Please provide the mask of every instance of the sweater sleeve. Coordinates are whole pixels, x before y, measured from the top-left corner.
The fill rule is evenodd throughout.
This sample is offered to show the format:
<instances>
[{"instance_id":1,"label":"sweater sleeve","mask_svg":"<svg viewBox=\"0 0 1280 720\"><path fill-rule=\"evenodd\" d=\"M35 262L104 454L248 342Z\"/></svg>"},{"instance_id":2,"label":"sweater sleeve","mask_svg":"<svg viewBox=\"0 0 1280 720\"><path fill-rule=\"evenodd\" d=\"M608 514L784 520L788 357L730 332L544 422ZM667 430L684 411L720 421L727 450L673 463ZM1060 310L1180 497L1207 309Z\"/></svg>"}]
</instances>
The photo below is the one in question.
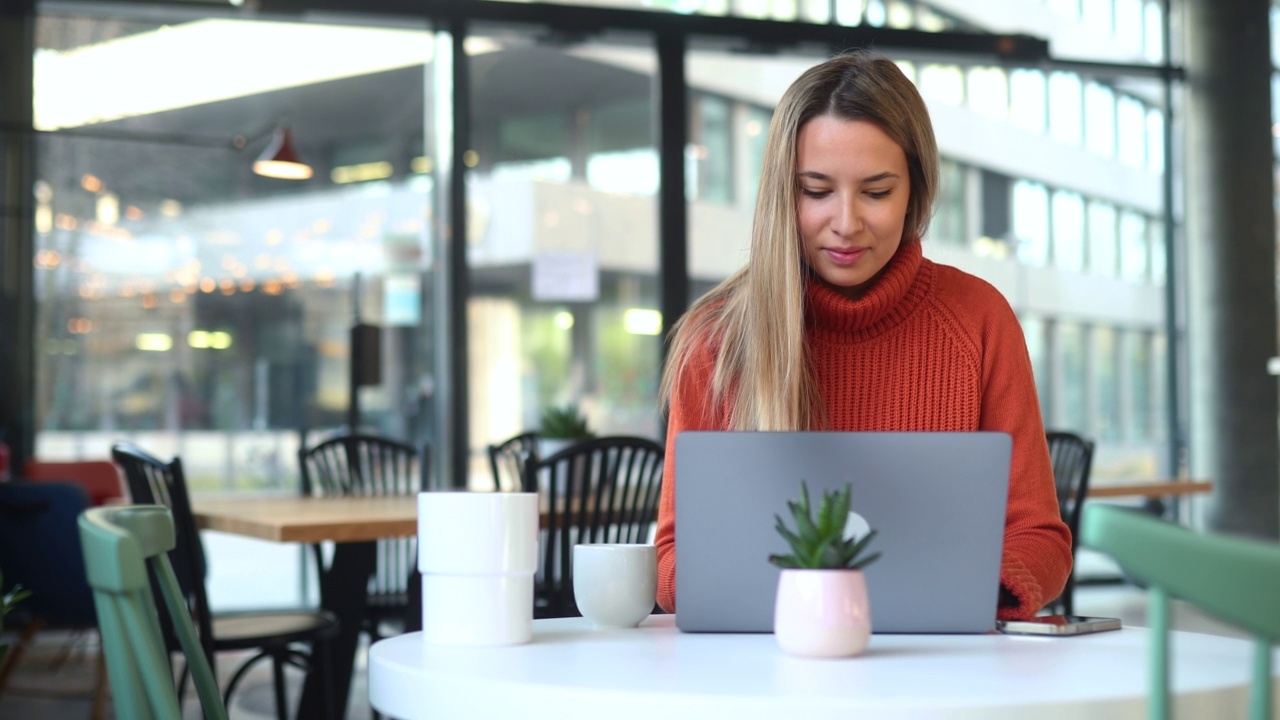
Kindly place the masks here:
<instances>
[{"instance_id":1,"label":"sweater sleeve","mask_svg":"<svg viewBox=\"0 0 1280 720\"><path fill-rule=\"evenodd\" d=\"M696 350L685 367L684 375L677 384L668 409L668 422L665 446L663 482L660 493L655 540L657 559L657 603L666 612L676 612L675 583L676 566L675 525L675 438L684 430L722 429L708 409L711 380L714 366L714 352L710 347L704 346Z\"/></svg>"},{"instance_id":2,"label":"sweater sleeve","mask_svg":"<svg viewBox=\"0 0 1280 720\"><path fill-rule=\"evenodd\" d=\"M983 384L980 429L1002 431L1012 435L1012 452L1002 564L999 619L1018 619L1030 617L1061 592L1072 566L1071 535L1060 515L1045 434L1031 363L1020 324L1007 303L1001 297L997 309L985 327L982 348Z\"/></svg>"}]
</instances>

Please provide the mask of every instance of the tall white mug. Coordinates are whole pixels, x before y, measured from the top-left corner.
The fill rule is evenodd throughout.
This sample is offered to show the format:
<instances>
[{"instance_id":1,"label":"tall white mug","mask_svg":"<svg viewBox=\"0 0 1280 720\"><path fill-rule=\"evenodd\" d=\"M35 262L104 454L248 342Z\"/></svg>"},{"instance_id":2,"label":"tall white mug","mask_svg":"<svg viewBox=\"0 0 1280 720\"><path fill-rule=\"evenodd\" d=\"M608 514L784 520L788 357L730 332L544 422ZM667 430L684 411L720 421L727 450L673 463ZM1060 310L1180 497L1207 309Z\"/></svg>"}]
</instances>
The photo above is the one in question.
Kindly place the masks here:
<instances>
[{"instance_id":1,"label":"tall white mug","mask_svg":"<svg viewBox=\"0 0 1280 720\"><path fill-rule=\"evenodd\" d=\"M423 638L428 643L459 645L502 645L528 642L532 637L533 581L537 566L539 515L538 496L534 493L433 491L418 493L418 564L422 577Z\"/></svg>"},{"instance_id":2,"label":"tall white mug","mask_svg":"<svg viewBox=\"0 0 1280 720\"><path fill-rule=\"evenodd\" d=\"M648 544L599 543L575 545L573 549L573 587L576 604L580 612L598 628L634 628L653 611L656 598L656 547Z\"/></svg>"}]
</instances>

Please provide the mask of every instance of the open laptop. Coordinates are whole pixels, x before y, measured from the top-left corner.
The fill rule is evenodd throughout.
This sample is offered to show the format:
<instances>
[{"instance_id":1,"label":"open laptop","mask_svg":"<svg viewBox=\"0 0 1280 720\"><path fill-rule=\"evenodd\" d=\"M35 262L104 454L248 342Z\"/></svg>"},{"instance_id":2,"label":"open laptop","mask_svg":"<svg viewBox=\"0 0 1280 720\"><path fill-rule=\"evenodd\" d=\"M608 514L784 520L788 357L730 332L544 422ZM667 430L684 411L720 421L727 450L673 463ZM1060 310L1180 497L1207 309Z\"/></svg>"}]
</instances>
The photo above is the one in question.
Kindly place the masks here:
<instances>
[{"instance_id":1,"label":"open laptop","mask_svg":"<svg viewBox=\"0 0 1280 720\"><path fill-rule=\"evenodd\" d=\"M995 629L1012 439L999 432L779 432L683 431L675 439L676 625L686 632L772 632L778 570L767 557L791 551L776 529L775 513L794 529L786 501L799 498L801 479L807 483L812 504L819 503L823 492L852 484L851 508L878 532L868 549L883 555L865 569L874 632L977 633Z\"/></svg>"}]
</instances>

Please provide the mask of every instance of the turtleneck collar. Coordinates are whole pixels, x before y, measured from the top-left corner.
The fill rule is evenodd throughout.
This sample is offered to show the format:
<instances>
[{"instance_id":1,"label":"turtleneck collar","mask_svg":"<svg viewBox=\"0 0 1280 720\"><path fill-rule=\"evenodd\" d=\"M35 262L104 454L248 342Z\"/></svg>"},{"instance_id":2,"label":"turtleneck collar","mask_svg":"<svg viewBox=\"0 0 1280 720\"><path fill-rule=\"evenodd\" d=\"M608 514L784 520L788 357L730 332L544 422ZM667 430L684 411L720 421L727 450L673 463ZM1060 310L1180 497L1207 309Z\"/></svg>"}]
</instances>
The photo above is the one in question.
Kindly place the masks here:
<instances>
[{"instance_id":1,"label":"turtleneck collar","mask_svg":"<svg viewBox=\"0 0 1280 720\"><path fill-rule=\"evenodd\" d=\"M849 299L827 286L815 277L810 277L806 284L806 321L809 326L834 333L854 333L861 336L871 336L897 324L916 308L927 291L933 273L928 270L931 266L923 261L921 244L918 240L903 243L878 278L873 280L870 288L856 300Z\"/></svg>"}]
</instances>

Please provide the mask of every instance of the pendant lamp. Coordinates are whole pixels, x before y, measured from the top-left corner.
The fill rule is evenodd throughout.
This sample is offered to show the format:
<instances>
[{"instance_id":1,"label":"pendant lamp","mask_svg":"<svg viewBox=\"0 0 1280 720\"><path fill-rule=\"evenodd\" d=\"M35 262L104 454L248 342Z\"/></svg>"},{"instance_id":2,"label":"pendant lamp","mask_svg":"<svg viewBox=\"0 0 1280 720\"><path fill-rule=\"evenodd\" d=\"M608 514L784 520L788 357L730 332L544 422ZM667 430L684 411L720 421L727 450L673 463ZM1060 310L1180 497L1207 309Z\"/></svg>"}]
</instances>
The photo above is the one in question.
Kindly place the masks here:
<instances>
[{"instance_id":1,"label":"pendant lamp","mask_svg":"<svg viewBox=\"0 0 1280 720\"><path fill-rule=\"evenodd\" d=\"M276 129L271 142L254 163L252 168L255 173L266 177L295 180L305 180L312 177L313 169L300 159L293 142L292 131L282 126Z\"/></svg>"}]
</instances>

